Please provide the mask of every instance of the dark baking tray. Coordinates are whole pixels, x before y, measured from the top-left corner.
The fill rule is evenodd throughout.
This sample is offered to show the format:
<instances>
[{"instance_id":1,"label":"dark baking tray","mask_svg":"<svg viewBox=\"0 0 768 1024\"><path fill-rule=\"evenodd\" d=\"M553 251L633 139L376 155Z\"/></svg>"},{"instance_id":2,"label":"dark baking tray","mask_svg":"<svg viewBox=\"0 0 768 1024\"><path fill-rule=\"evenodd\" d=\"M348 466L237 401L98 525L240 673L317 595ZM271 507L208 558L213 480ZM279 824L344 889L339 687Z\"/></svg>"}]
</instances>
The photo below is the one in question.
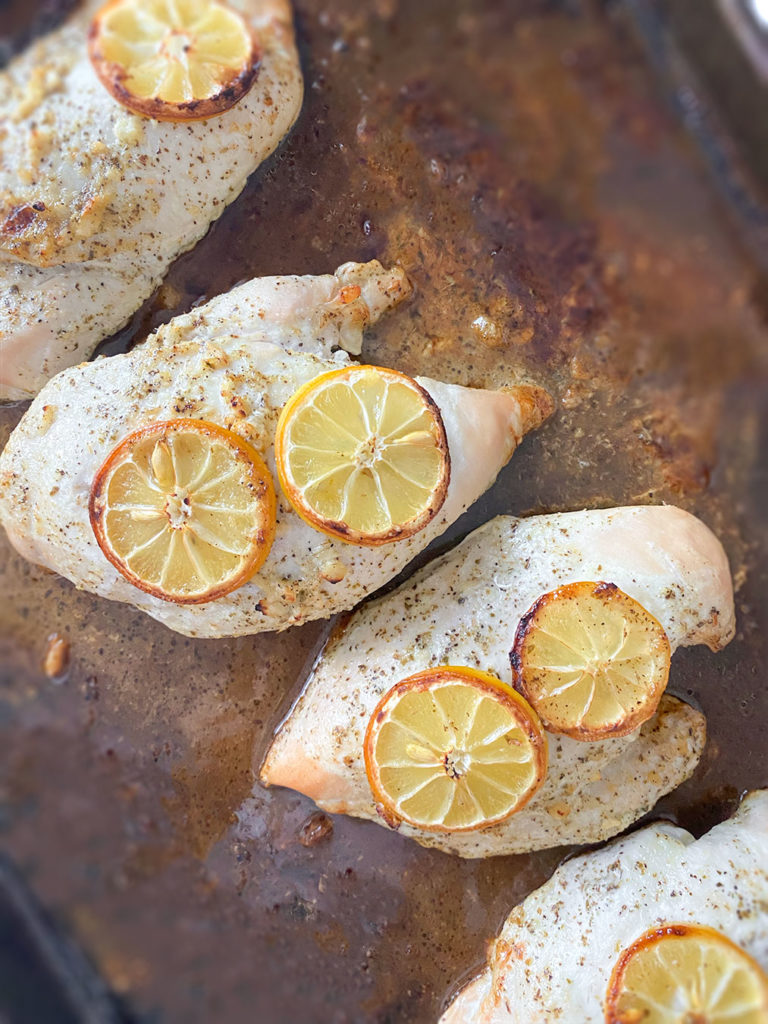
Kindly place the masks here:
<instances>
[{"instance_id":1,"label":"dark baking tray","mask_svg":"<svg viewBox=\"0 0 768 1024\"><path fill-rule=\"evenodd\" d=\"M301 0L295 5L307 96L296 130L198 246L174 264L162 289L103 350L118 352L176 313L255 274L326 272L347 259L401 261L416 286L416 297L368 335L366 359L469 384L503 385L519 371L549 386L559 401L554 419L527 441L489 493L440 542L444 547L497 512L525 513L634 502L675 502L704 517L726 544L737 584L738 636L724 653L682 650L674 658L671 689L707 712L710 741L696 776L658 809L698 833L728 813L744 789L768 784L766 639L768 348L763 152L759 131L743 131L747 109L766 110L758 79L711 3L422 0ZM253 772L327 625L231 641L188 641L128 608L96 599L14 556L0 541L0 739L4 788L2 845L46 909L59 941L76 941L131 1017L142 1024L181 1022L427 1022L435 1019L449 993L483 960L485 946L513 904L548 876L568 850L467 863L425 850L372 824L336 818L331 835L307 847L299 839L312 805L292 792L255 790ZM64 8L7 2L0 6L8 45L55 21ZM40 671L47 638L54 630L70 638L73 659L66 682L53 684ZM488 348L469 325L482 312L504 326L499 344ZM3 439L24 410L17 406L0 413ZM710 55L695 30L709 16ZM8 1004L5 1017L26 1024L24 1011Z\"/></svg>"}]
</instances>

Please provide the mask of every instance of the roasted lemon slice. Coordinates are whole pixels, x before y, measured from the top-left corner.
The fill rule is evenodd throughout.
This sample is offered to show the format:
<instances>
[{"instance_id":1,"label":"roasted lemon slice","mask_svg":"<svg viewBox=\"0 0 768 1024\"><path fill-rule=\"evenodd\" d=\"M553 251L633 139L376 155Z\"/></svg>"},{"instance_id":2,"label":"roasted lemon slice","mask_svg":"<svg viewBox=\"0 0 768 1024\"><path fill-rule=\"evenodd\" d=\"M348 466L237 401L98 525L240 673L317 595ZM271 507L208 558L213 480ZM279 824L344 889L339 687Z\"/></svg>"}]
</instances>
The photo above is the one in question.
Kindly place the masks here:
<instances>
[{"instance_id":1,"label":"roasted lemon slice","mask_svg":"<svg viewBox=\"0 0 768 1024\"><path fill-rule=\"evenodd\" d=\"M115 98L133 112L159 120L181 121L207 118L225 111L245 95L255 80L259 63L259 47L243 17L229 6L216 0L111 0L94 16L89 35L89 55L99 79Z\"/></svg>"},{"instance_id":2,"label":"roasted lemon slice","mask_svg":"<svg viewBox=\"0 0 768 1024\"><path fill-rule=\"evenodd\" d=\"M718 931L700 925L674 924L650 930L622 953L613 971L606 998L605 1024L768 1024L768 978L752 958Z\"/></svg>"},{"instance_id":3,"label":"roasted lemon slice","mask_svg":"<svg viewBox=\"0 0 768 1024\"><path fill-rule=\"evenodd\" d=\"M352 543L374 546L406 538L426 526L443 505L450 476L450 458L441 413L427 392L414 380L396 371L372 366L356 366L329 372L309 381L294 394L283 409L277 425L275 451L279 478L284 492L298 514L315 529Z\"/></svg>"},{"instance_id":4,"label":"roasted lemon slice","mask_svg":"<svg viewBox=\"0 0 768 1024\"><path fill-rule=\"evenodd\" d=\"M129 435L113 450L93 480L89 504L90 520L101 550L129 582L158 598L179 603L200 603L217 599L245 583L265 561L275 534L276 498L270 473L259 453L237 435L214 424L196 420L180 419L154 424Z\"/></svg>"},{"instance_id":5,"label":"roasted lemon slice","mask_svg":"<svg viewBox=\"0 0 768 1024\"><path fill-rule=\"evenodd\" d=\"M587 741L628 734L654 714L667 683L671 653L669 642L661 624L636 601L610 583L574 582L543 595L524 616L518 627L511 656L514 685L535 708L548 730Z\"/></svg>"},{"instance_id":6,"label":"roasted lemon slice","mask_svg":"<svg viewBox=\"0 0 768 1024\"><path fill-rule=\"evenodd\" d=\"M368 780L382 815L394 827L401 821L429 831L464 831L478 829L502 821L526 805L546 777L547 742L535 712L513 689L487 673L464 667L443 666L411 675L391 689L380 701L367 727L364 752Z\"/></svg>"}]
</instances>

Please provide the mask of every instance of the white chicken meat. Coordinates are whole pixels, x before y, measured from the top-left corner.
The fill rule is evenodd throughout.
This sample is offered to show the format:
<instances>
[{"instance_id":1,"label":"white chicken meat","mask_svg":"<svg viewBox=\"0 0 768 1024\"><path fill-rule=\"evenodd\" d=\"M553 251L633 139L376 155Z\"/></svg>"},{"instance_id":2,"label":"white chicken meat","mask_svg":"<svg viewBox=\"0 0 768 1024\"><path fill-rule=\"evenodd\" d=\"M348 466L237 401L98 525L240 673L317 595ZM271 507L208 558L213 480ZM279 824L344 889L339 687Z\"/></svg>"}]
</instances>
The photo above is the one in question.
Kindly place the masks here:
<instances>
[{"instance_id":1,"label":"white chicken meat","mask_svg":"<svg viewBox=\"0 0 768 1024\"><path fill-rule=\"evenodd\" d=\"M604 1002L612 969L621 952L647 931L667 923L695 923L719 930L768 970L768 789L748 794L732 819L718 825L696 842L688 832L666 823L650 825L599 850L566 861L547 883L527 897L509 916L498 938L490 946L487 969L461 992L441 1018L441 1024L604 1024Z\"/></svg>"},{"instance_id":2,"label":"white chicken meat","mask_svg":"<svg viewBox=\"0 0 768 1024\"><path fill-rule=\"evenodd\" d=\"M83 3L63 26L35 42L0 73L0 399L30 398L53 374L86 358L100 341L118 329L153 291L176 256L191 247L243 188L248 177L275 148L298 116L303 92L289 0L230 0L258 36L263 56L255 83L242 100L221 114L204 121L178 122L159 121L133 114L114 99L97 77L87 54L88 26L101 1Z\"/></svg>"},{"instance_id":3,"label":"white chicken meat","mask_svg":"<svg viewBox=\"0 0 768 1024\"><path fill-rule=\"evenodd\" d=\"M566 513L521 519L498 517L471 534L460 546L419 571L395 591L366 605L333 635L315 665L305 689L278 732L261 771L262 782L298 789L329 812L343 812L386 824L378 814L366 774L363 751L365 728L381 697L399 681L415 673L441 664L477 667L511 683L510 652L519 620L540 596L566 583L587 580L613 583L652 613L664 627L672 648L703 643L718 651L734 634L733 593L728 563L720 542L699 519L673 506L644 506ZM629 736L588 743L549 734L549 767L544 785L521 811L494 826L467 832L427 832L402 823L399 830L424 845L469 857L518 853L570 843L598 842L620 832L693 772L704 746L705 724L701 713L666 694L655 716Z\"/></svg>"},{"instance_id":4,"label":"white chicken meat","mask_svg":"<svg viewBox=\"0 0 768 1024\"><path fill-rule=\"evenodd\" d=\"M527 431L537 427L552 408L547 392L528 385L491 392L417 378L441 409L451 458L451 477L443 507L424 529L402 540L376 548L361 547L330 538L307 525L279 495L276 537L265 565L242 587L206 605L179 605L151 596L129 583L104 557L89 522L88 501L93 478L115 445L132 432L151 423L183 417L209 420L239 433L264 456L275 480L274 435L279 412L290 396L306 381L350 362L346 352L330 350L341 343L359 352L363 327L408 292L402 270L386 271L375 262L366 265L346 264L333 276L318 278L273 278L252 282L163 327L131 353L99 359L62 372L45 387L17 426L0 458L0 517L13 544L24 556L57 571L83 589L135 605L173 629L191 636L221 637L279 629L348 609L396 575L414 556L448 527L493 481Z\"/></svg>"}]
</instances>

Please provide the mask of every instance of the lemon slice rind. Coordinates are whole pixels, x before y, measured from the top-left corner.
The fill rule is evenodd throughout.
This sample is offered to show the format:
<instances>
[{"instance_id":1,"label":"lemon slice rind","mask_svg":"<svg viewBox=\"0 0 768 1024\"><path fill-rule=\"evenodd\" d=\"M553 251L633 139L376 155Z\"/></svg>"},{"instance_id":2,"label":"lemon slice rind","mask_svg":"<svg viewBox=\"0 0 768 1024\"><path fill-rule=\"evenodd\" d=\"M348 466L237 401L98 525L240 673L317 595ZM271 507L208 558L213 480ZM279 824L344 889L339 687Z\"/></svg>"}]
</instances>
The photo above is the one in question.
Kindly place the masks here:
<instances>
[{"instance_id":1,"label":"lemon slice rind","mask_svg":"<svg viewBox=\"0 0 768 1024\"><path fill-rule=\"evenodd\" d=\"M529 802L545 780L547 764L547 741L535 712L515 690L488 673L462 666L442 666L420 672L399 682L383 696L369 720L364 742L364 757L367 776L380 815L392 828L404 823L427 832L467 832L489 827L511 817Z\"/></svg>"},{"instance_id":2,"label":"lemon slice rind","mask_svg":"<svg viewBox=\"0 0 768 1024\"><path fill-rule=\"evenodd\" d=\"M652 614L612 583L581 581L564 585L541 596L520 620L510 656L514 686L533 705L548 731L589 742L629 734L654 715L668 680L671 649L665 630Z\"/></svg>"},{"instance_id":3,"label":"lemon slice rind","mask_svg":"<svg viewBox=\"0 0 768 1024\"><path fill-rule=\"evenodd\" d=\"M685 1020L705 1022L711 1024L768 1024L768 977L753 958L719 931L699 924L666 924L647 931L621 953L612 971L605 999L605 1024L677 1024Z\"/></svg>"},{"instance_id":4,"label":"lemon slice rind","mask_svg":"<svg viewBox=\"0 0 768 1024\"><path fill-rule=\"evenodd\" d=\"M281 488L298 515L314 529L346 542L363 546L378 546L404 539L423 529L441 510L450 480L450 452L440 410L428 392L411 378L394 370L373 366L357 365L323 373L298 389L284 406L276 428L275 455Z\"/></svg>"},{"instance_id":5,"label":"lemon slice rind","mask_svg":"<svg viewBox=\"0 0 768 1024\"><path fill-rule=\"evenodd\" d=\"M241 14L219 0L110 0L96 14L89 29L88 48L90 60L100 81L116 100L132 112L159 121L189 121L202 120L221 114L242 99L254 84L259 70L261 55L259 42Z\"/></svg>"},{"instance_id":6,"label":"lemon slice rind","mask_svg":"<svg viewBox=\"0 0 768 1024\"><path fill-rule=\"evenodd\" d=\"M218 425L201 420L179 419L154 423L128 435L112 450L94 478L89 498L89 516L94 535L104 555L128 582L152 596L179 604L197 604L215 600L244 585L265 562L274 539L276 523L276 498L271 475L260 454L238 435Z\"/></svg>"}]
</instances>

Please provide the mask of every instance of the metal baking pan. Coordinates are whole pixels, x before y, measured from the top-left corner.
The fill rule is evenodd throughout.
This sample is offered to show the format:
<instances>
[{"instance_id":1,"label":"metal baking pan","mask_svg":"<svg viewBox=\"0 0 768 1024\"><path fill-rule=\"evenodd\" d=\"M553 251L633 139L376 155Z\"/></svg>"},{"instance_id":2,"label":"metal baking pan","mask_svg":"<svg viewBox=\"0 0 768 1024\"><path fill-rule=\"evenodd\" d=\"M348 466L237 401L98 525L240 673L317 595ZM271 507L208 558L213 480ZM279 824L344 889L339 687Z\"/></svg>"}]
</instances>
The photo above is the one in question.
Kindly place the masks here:
<instances>
[{"instance_id":1,"label":"metal baking pan","mask_svg":"<svg viewBox=\"0 0 768 1024\"><path fill-rule=\"evenodd\" d=\"M738 637L722 654L681 649L672 661L671 690L706 711L710 740L697 774L655 810L698 833L729 813L742 790L768 784L766 652L768 313L764 143L754 115L765 84L719 3L651 0L421 0L296 0L296 14L306 85L305 105L294 132L194 250L176 261L160 291L102 351L119 352L174 315L254 274L326 272L347 259L400 261L417 287L412 301L381 322L366 340L366 360L473 385L503 385L520 372L550 387L559 411L519 452L487 495L439 542L443 548L497 512L527 513L636 502L674 502L700 515L726 543L737 585ZM108 604L21 560L0 539L0 742L4 790L2 843L64 941L77 944L125 1014L140 1024L187 1022L342 1024L434 1021L449 994L483 961L485 946L515 902L546 879L568 850L466 863L426 849L371 824L337 817L329 829L302 829L314 808L297 794L255 788L253 771L328 626L317 622L284 634L220 641L188 640L122 605ZM54 2L0 1L4 54L63 15ZM48 637L54 631L69 639L72 659L64 682L50 682L40 668ZM41 1011L31 1018L6 995L3 1021L44 1024L64 1019ZM470 326L481 313L503 328L491 347ZM18 405L0 411L2 441L24 411ZM41 939L38 967L50 964Z\"/></svg>"}]
</instances>

